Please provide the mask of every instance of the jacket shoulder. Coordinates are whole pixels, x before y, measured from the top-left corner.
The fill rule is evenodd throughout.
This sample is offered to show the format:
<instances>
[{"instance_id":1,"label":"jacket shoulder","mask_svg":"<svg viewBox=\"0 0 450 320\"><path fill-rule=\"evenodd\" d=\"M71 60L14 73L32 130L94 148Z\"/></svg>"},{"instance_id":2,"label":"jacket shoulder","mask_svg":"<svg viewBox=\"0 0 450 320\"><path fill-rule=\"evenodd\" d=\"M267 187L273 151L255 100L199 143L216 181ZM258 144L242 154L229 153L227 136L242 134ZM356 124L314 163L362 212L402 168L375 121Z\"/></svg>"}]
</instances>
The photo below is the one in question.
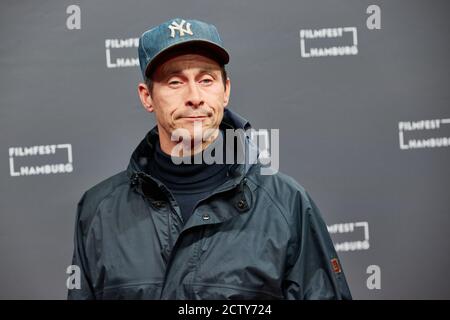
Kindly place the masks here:
<instances>
[{"instance_id":1,"label":"jacket shoulder","mask_svg":"<svg viewBox=\"0 0 450 320\"><path fill-rule=\"evenodd\" d=\"M289 223L299 218L299 212L301 216L305 213L310 212L313 207L312 200L305 187L290 176L279 171L269 175L262 175L259 170L255 170L250 176L252 180L261 191L270 199Z\"/></svg>"},{"instance_id":2,"label":"jacket shoulder","mask_svg":"<svg viewBox=\"0 0 450 320\"><path fill-rule=\"evenodd\" d=\"M110 177L103 180L92 187L85 191L78 203L77 213L77 217L78 223L82 224L83 230L87 230L86 226L90 225L90 223L94 217L96 213L97 209L101 202L109 196L120 187L125 185L129 183L129 179L126 171L124 170Z\"/></svg>"}]
</instances>

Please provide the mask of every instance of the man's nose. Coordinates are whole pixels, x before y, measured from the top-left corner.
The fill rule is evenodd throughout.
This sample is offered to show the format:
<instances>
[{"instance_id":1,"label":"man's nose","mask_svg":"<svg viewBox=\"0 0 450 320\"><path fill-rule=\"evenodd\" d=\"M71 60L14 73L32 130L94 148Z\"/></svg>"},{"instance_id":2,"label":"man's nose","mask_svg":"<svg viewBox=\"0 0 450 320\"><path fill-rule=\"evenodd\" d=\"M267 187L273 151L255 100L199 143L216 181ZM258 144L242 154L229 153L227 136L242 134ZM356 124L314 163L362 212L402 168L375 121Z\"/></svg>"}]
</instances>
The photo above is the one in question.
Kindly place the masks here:
<instances>
[{"instance_id":1,"label":"man's nose","mask_svg":"<svg viewBox=\"0 0 450 320\"><path fill-rule=\"evenodd\" d=\"M188 86L188 90L186 102L186 106L188 106L196 108L203 105L204 102L201 93L200 89L196 83L194 82L190 82Z\"/></svg>"}]
</instances>

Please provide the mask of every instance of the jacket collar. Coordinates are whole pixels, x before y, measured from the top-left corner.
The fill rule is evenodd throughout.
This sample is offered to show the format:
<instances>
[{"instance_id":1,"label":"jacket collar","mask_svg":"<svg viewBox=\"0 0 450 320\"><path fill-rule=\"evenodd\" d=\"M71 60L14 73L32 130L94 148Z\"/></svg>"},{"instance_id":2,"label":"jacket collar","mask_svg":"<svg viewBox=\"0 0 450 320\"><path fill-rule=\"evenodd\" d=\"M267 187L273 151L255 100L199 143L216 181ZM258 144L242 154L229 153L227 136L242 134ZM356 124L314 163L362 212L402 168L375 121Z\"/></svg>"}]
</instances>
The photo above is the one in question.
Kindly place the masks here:
<instances>
[{"instance_id":1,"label":"jacket collar","mask_svg":"<svg viewBox=\"0 0 450 320\"><path fill-rule=\"evenodd\" d=\"M229 173L235 182L241 182L250 168L256 161L258 154L256 146L251 141L247 130L252 128L248 120L227 108L225 108L223 118L220 126L225 129L242 129L245 134L238 136L246 141L241 141L245 149L245 159L244 163L237 163L230 166ZM162 188L161 183L152 178L147 168L148 164L152 161L154 148L156 143L159 143L159 136L157 126L154 126L146 135L133 152L126 171L132 185L137 185L139 190L140 180L143 179L149 181L149 178L155 182L157 187Z\"/></svg>"}]
</instances>

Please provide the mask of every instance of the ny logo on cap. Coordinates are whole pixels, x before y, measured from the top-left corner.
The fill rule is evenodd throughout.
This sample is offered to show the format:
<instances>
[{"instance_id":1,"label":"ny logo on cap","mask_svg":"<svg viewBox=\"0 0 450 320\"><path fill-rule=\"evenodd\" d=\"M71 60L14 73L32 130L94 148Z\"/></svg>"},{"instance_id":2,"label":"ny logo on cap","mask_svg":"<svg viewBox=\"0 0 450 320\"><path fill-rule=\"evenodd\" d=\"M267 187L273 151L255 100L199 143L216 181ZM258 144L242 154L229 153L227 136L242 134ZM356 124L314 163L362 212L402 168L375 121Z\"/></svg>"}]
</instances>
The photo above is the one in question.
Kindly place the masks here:
<instances>
[{"instance_id":1,"label":"ny logo on cap","mask_svg":"<svg viewBox=\"0 0 450 320\"><path fill-rule=\"evenodd\" d=\"M186 22L187 21L183 20L179 24L175 21L172 21L171 25L168 26L168 27L171 31L171 37L173 38L175 37L175 33L176 29L179 33L179 36L184 36L185 34L186 33L190 35L193 35L193 33L190 28L191 24L189 23L186 24L186 28L184 29L183 30L184 25Z\"/></svg>"}]
</instances>

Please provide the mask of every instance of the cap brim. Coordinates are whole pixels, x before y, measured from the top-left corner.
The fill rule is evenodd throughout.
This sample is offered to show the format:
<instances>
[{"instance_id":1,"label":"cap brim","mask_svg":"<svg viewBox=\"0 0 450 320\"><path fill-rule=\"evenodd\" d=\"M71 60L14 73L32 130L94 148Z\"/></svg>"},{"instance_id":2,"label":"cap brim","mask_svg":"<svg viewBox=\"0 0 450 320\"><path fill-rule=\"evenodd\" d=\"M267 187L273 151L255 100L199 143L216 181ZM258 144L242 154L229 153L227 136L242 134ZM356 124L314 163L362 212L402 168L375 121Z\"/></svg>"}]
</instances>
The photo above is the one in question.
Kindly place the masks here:
<instances>
[{"instance_id":1,"label":"cap brim","mask_svg":"<svg viewBox=\"0 0 450 320\"><path fill-rule=\"evenodd\" d=\"M145 76L148 78L158 65L159 65L171 58L183 54L194 53L204 55L216 61L221 65L226 65L229 61L229 55L227 51L222 47L212 42L205 40L191 40L184 42L175 44L168 47L156 54L154 58L150 62L147 66L145 72Z\"/></svg>"}]
</instances>

